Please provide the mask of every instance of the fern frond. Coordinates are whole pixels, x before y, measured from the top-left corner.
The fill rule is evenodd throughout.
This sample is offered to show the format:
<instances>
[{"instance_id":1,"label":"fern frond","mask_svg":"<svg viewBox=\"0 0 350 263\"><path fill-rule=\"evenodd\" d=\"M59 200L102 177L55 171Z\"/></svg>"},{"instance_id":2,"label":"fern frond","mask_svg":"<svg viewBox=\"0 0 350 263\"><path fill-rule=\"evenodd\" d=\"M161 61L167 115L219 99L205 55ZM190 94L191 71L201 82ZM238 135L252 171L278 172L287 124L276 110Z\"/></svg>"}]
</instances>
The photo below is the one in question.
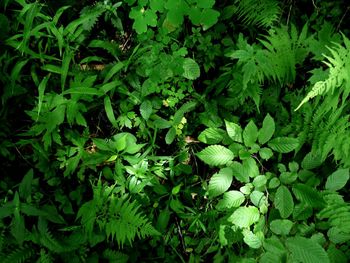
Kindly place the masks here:
<instances>
[{"instance_id":1,"label":"fern frond","mask_svg":"<svg viewBox=\"0 0 350 263\"><path fill-rule=\"evenodd\" d=\"M237 14L239 19L245 24L250 25L261 27L268 27L272 26L275 21L277 21L281 13L281 9L279 5L279 1L275 0L236 0L235 2L238 6L235 13Z\"/></svg>"},{"instance_id":2,"label":"fern frond","mask_svg":"<svg viewBox=\"0 0 350 263\"><path fill-rule=\"evenodd\" d=\"M30 247L24 246L14 250L7 256L3 259L2 263L23 263L33 255L35 251Z\"/></svg>"},{"instance_id":3,"label":"fern frond","mask_svg":"<svg viewBox=\"0 0 350 263\"><path fill-rule=\"evenodd\" d=\"M130 202L130 199L117 199L113 197L111 199L111 204L109 210L109 216L108 221L106 224L106 230L107 238L111 237L113 241L114 237L115 238L119 246L123 246L127 242L131 244L136 236L143 238L147 236L159 234L153 227L148 220L142 213L138 212L140 207L135 200Z\"/></svg>"},{"instance_id":4,"label":"fern frond","mask_svg":"<svg viewBox=\"0 0 350 263\"><path fill-rule=\"evenodd\" d=\"M41 249L40 254L40 256L38 260L37 259L37 263L53 263L53 260L49 252L48 254L44 249Z\"/></svg>"},{"instance_id":5,"label":"fern frond","mask_svg":"<svg viewBox=\"0 0 350 263\"><path fill-rule=\"evenodd\" d=\"M335 90L342 87L347 97L349 94L350 88L345 86L350 84L350 40L343 34L343 39L345 47L341 45L336 43L334 48L328 48L333 56L324 56L327 60L323 62L329 67L329 74L327 79L320 81L315 83L311 90L301 102L295 110L298 110L300 107L311 99L317 96L323 95L329 92L334 93ZM346 85L342 85L345 81Z\"/></svg>"},{"instance_id":6,"label":"fern frond","mask_svg":"<svg viewBox=\"0 0 350 263\"><path fill-rule=\"evenodd\" d=\"M344 243L350 240L350 204L344 201L340 195L336 193L331 193L324 196L327 206L318 213L317 216L320 220L327 220L330 226L328 233L329 238L335 243Z\"/></svg>"},{"instance_id":7,"label":"fern frond","mask_svg":"<svg viewBox=\"0 0 350 263\"><path fill-rule=\"evenodd\" d=\"M103 253L103 258L109 260L109 262L113 262L124 263L128 262L129 256L118 251L115 251L111 249L105 249Z\"/></svg>"}]
</instances>

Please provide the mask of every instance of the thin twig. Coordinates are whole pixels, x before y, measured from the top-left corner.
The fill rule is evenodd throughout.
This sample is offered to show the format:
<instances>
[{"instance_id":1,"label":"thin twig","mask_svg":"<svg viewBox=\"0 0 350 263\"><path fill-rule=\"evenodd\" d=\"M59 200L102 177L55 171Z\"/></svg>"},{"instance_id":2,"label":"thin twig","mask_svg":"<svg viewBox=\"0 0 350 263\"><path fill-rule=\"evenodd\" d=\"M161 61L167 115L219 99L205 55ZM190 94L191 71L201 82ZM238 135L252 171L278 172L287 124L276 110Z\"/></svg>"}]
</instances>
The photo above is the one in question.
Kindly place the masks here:
<instances>
[{"instance_id":1,"label":"thin twig","mask_svg":"<svg viewBox=\"0 0 350 263\"><path fill-rule=\"evenodd\" d=\"M350 6L348 6L345 12L339 22L336 28L336 31L338 31L341 24L346 15L350 8Z\"/></svg>"}]
</instances>

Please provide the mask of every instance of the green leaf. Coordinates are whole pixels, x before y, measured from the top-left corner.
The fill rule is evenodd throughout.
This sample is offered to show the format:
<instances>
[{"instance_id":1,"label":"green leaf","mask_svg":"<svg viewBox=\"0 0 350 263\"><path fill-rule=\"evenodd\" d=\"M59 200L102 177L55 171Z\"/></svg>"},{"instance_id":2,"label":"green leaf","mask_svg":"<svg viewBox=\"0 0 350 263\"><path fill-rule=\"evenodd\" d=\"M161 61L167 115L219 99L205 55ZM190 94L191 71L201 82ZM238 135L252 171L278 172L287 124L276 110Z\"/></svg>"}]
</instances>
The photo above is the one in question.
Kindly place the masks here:
<instances>
[{"instance_id":1,"label":"green leaf","mask_svg":"<svg viewBox=\"0 0 350 263\"><path fill-rule=\"evenodd\" d=\"M148 100L147 100L143 102L142 103L140 106L140 112L142 117L146 120L148 120L151 115L153 111L153 107L151 102Z\"/></svg>"},{"instance_id":2,"label":"green leaf","mask_svg":"<svg viewBox=\"0 0 350 263\"><path fill-rule=\"evenodd\" d=\"M220 210L224 210L228 208L238 207L244 202L245 198L245 196L239 191L234 190L226 192L223 194L223 198L218 202L217 207Z\"/></svg>"},{"instance_id":3,"label":"green leaf","mask_svg":"<svg viewBox=\"0 0 350 263\"><path fill-rule=\"evenodd\" d=\"M281 235L286 236L288 235L293 225L293 222L289 220L285 219L276 219L278 220L273 220L270 224L270 230L277 235Z\"/></svg>"},{"instance_id":4,"label":"green leaf","mask_svg":"<svg viewBox=\"0 0 350 263\"><path fill-rule=\"evenodd\" d=\"M225 132L221 129L217 128L207 128L199 134L198 139L201 142L208 144L216 144L221 142L224 137Z\"/></svg>"},{"instance_id":5,"label":"green leaf","mask_svg":"<svg viewBox=\"0 0 350 263\"><path fill-rule=\"evenodd\" d=\"M241 163L235 161L229 166L232 168L234 177L239 181L244 183L248 183L250 181L249 179L249 175L246 171Z\"/></svg>"},{"instance_id":6,"label":"green leaf","mask_svg":"<svg viewBox=\"0 0 350 263\"><path fill-rule=\"evenodd\" d=\"M188 79L193 80L197 79L200 75L200 69L198 64L193 59L189 58L185 58L182 66L184 71L183 74L184 77Z\"/></svg>"},{"instance_id":7,"label":"green leaf","mask_svg":"<svg viewBox=\"0 0 350 263\"><path fill-rule=\"evenodd\" d=\"M215 166L224 165L231 161L234 157L234 155L230 150L223 146L219 145L213 145L207 147L203 150L201 152L197 153L197 156L204 162L209 165Z\"/></svg>"},{"instance_id":8,"label":"green leaf","mask_svg":"<svg viewBox=\"0 0 350 263\"><path fill-rule=\"evenodd\" d=\"M254 122L251 120L245 128L243 132L243 138L245 146L250 147L254 145L258 137L258 129Z\"/></svg>"},{"instance_id":9,"label":"green leaf","mask_svg":"<svg viewBox=\"0 0 350 263\"><path fill-rule=\"evenodd\" d=\"M275 123L272 117L268 114L267 114L263 121L263 123L262 127L259 131L258 140L260 144L264 144L269 141L272 137L275 131Z\"/></svg>"},{"instance_id":10,"label":"green leaf","mask_svg":"<svg viewBox=\"0 0 350 263\"><path fill-rule=\"evenodd\" d=\"M226 191L228 190L231 185L233 178L233 173L231 168L227 167L225 168L220 169L220 171L212 176L209 182L208 190L211 197L214 197L222 194Z\"/></svg>"},{"instance_id":11,"label":"green leaf","mask_svg":"<svg viewBox=\"0 0 350 263\"><path fill-rule=\"evenodd\" d=\"M118 125L116 120L115 117L111 102L109 96L105 96L104 100L104 104L105 110L107 117L113 126L113 127L117 127Z\"/></svg>"},{"instance_id":12,"label":"green leaf","mask_svg":"<svg viewBox=\"0 0 350 263\"><path fill-rule=\"evenodd\" d=\"M236 210L234 212L228 219L228 221L242 228L246 228L259 221L260 215L259 211L256 207L252 206L247 206L249 207L240 207Z\"/></svg>"},{"instance_id":13,"label":"green leaf","mask_svg":"<svg viewBox=\"0 0 350 263\"><path fill-rule=\"evenodd\" d=\"M289 190L286 186L281 185L277 190L275 195L274 202L276 209L278 209L282 218L287 218L292 214L294 207L294 203L293 198Z\"/></svg>"},{"instance_id":14,"label":"green leaf","mask_svg":"<svg viewBox=\"0 0 350 263\"><path fill-rule=\"evenodd\" d=\"M210 8L203 9L196 7L192 7L189 13L189 17L191 21L194 25L201 25L204 31L208 29L217 23L220 12Z\"/></svg>"},{"instance_id":15,"label":"green leaf","mask_svg":"<svg viewBox=\"0 0 350 263\"><path fill-rule=\"evenodd\" d=\"M168 131L165 138L166 144L171 144L173 142L176 137L176 129L175 127L171 127Z\"/></svg>"},{"instance_id":16,"label":"green leaf","mask_svg":"<svg viewBox=\"0 0 350 263\"><path fill-rule=\"evenodd\" d=\"M315 154L311 152L307 154L306 154L303 160L302 161L301 165L303 169L310 170L319 167L323 162L322 157L319 155Z\"/></svg>"},{"instance_id":17,"label":"green leaf","mask_svg":"<svg viewBox=\"0 0 350 263\"><path fill-rule=\"evenodd\" d=\"M304 237L291 237L286 240L286 245L289 251L291 252L292 256L294 262L313 263L329 263L329 259L327 254L321 245L311 240Z\"/></svg>"},{"instance_id":18,"label":"green leaf","mask_svg":"<svg viewBox=\"0 0 350 263\"><path fill-rule=\"evenodd\" d=\"M292 151L296 149L299 145L299 143L298 139L287 137L277 137L279 138L275 138L268 142L268 146L275 151L281 153L287 153Z\"/></svg>"},{"instance_id":19,"label":"green leaf","mask_svg":"<svg viewBox=\"0 0 350 263\"><path fill-rule=\"evenodd\" d=\"M326 182L325 189L333 191L337 191L343 188L346 184L349 179L349 169L339 169L333 173L328 177Z\"/></svg>"},{"instance_id":20,"label":"green leaf","mask_svg":"<svg viewBox=\"0 0 350 263\"><path fill-rule=\"evenodd\" d=\"M48 76L44 77L44 78L40 83L38 89L38 106L37 117L36 121L38 121L40 114L42 106L43 101L44 99L44 95L47 83L50 76L49 74Z\"/></svg>"},{"instance_id":21,"label":"green leaf","mask_svg":"<svg viewBox=\"0 0 350 263\"><path fill-rule=\"evenodd\" d=\"M273 155L273 153L271 149L266 147L259 149L259 154L262 159L266 160L270 159Z\"/></svg>"},{"instance_id":22,"label":"green leaf","mask_svg":"<svg viewBox=\"0 0 350 263\"><path fill-rule=\"evenodd\" d=\"M70 51L66 49L66 51L64 53L62 61L61 74L61 90L63 91L65 87L65 84L67 77L70 65L70 63L73 57L73 53Z\"/></svg>"},{"instance_id":23,"label":"green leaf","mask_svg":"<svg viewBox=\"0 0 350 263\"><path fill-rule=\"evenodd\" d=\"M225 122L226 130L229 136L233 141L241 143L243 142L242 137L242 129L239 125L232 122L229 122L225 120Z\"/></svg>"},{"instance_id":24,"label":"green leaf","mask_svg":"<svg viewBox=\"0 0 350 263\"><path fill-rule=\"evenodd\" d=\"M165 7L168 11L166 19L168 23L169 23L173 26L176 27L180 26L183 22L184 18L184 16L188 11L188 4L183 0L168 0L165 5Z\"/></svg>"},{"instance_id":25,"label":"green leaf","mask_svg":"<svg viewBox=\"0 0 350 263\"><path fill-rule=\"evenodd\" d=\"M134 7L129 14L130 18L134 19L133 27L139 35L140 34L144 33L147 31L147 27L150 26L155 27L157 24L157 16L154 10L150 9L145 9L144 7L138 6L139 7Z\"/></svg>"},{"instance_id":26,"label":"green leaf","mask_svg":"<svg viewBox=\"0 0 350 263\"><path fill-rule=\"evenodd\" d=\"M310 206L314 208L323 208L325 204L325 202L322 196L316 189L304 184L299 183L299 184L294 184L292 190L295 196L299 201L304 202Z\"/></svg>"},{"instance_id":27,"label":"green leaf","mask_svg":"<svg viewBox=\"0 0 350 263\"><path fill-rule=\"evenodd\" d=\"M33 175L33 169L30 169L23 178L19 186L19 196L24 199L31 196L32 189Z\"/></svg>"},{"instance_id":28,"label":"green leaf","mask_svg":"<svg viewBox=\"0 0 350 263\"><path fill-rule=\"evenodd\" d=\"M250 230L246 230L242 232L244 237L243 239L246 244L250 247L254 249L257 249L261 247L262 245L262 240L255 234L251 231Z\"/></svg>"}]
</instances>

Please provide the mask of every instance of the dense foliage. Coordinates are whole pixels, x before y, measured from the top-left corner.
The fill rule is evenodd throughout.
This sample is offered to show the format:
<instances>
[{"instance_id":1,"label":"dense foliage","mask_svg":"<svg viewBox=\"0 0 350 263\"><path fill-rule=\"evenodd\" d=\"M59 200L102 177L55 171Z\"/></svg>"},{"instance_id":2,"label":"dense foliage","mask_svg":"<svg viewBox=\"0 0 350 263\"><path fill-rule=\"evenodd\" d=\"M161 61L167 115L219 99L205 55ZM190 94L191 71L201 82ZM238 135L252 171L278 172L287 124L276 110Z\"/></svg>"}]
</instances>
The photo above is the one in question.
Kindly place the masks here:
<instances>
[{"instance_id":1,"label":"dense foliage","mask_svg":"<svg viewBox=\"0 0 350 263\"><path fill-rule=\"evenodd\" d=\"M309 263L348 262L350 255L350 208L348 188L350 161L350 39L350 5L345 1L295 0L236 0L226 1L204 0L82 0L78 1L2 0L0 6L0 76L1 93L0 152L1 171L0 192L0 262L238 262L304 262Z\"/></svg>"}]
</instances>

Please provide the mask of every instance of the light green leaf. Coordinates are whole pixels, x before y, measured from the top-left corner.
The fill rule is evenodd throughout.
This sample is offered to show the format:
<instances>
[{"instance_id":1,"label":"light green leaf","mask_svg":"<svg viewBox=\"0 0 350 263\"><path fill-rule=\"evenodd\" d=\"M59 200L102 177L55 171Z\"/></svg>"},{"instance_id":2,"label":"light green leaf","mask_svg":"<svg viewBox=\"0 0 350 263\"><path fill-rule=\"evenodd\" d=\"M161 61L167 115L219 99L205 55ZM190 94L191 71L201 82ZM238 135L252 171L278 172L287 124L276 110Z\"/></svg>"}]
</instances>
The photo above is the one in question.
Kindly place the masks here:
<instances>
[{"instance_id":1,"label":"light green leaf","mask_svg":"<svg viewBox=\"0 0 350 263\"><path fill-rule=\"evenodd\" d=\"M291 252L292 256L294 262L313 263L329 263L329 259L327 254L321 245L311 240L304 237L291 237L286 240L286 245L289 251Z\"/></svg>"},{"instance_id":2,"label":"light green leaf","mask_svg":"<svg viewBox=\"0 0 350 263\"><path fill-rule=\"evenodd\" d=\"M258 129L254 122L251 120L245 128L243 132L243 138L245 146L250 147L254 145L258 137Z\"/></svg>"},{"instance_id":3,"label":"light green leaf","mask_svg":"<svg viewBox=\"0 0 350 263\"><path fill-rule=\"evenodd\" d=\"M113 127L117 127L118 126L117 122L115 118L114 112L112 106L111 101L109 97L110 96L106 96L104 99L104 104L105 110L107 117L113 126Z\"/></svg>"},{"instance_id":4,"label":"light green leaf","mask_svg":"<svg viewBox=\"0 0 350 263\"><path fill-rule=\"evenodd\" d=\"M166 144L171 144L173 142L176 137L176 129L175 127L171 127L168 131L165 138Z\"/></svg>"},{"instance_id":5,"label":"light green leaf","mask_svg":"<svg viewBox=\"0 0 350 263\"><path fill-rule=\"evenodd\" d=\"M201 142L208 144L216 144L221 142L223 138L225 133L222 129L216 128L207 128L199 134L198 139Z\"/></svg>"},{"instance_id":6,"label":"light green leaf","mask_svg":"<svg viewBox=\"0 0 350 263\"><path fill-rule=\"evenodd\" d=\"M148 100L144 101L140 106L140 112L142 117L146 120L148 120L151 115L153 111L153 108L152 103Z\"/></svg>"},{"instance_id":7,"label":"light green leaf","mask_svg":"<svg viewBox=\"0 0 350 263\"><path fill-rule=\"evenodd\" d=\"M277 190L275 195L274 202L275 207L278 209L282 218L287 218L292 214L294 206L294 203L293 198L289 190L286 186L281 185Z\"/></svg>"},{"instance_id":8,"label":"light green leaf","mask_svg":"<svg viewBox=\"0 0 350 263\"><path fill-rule=\"evenodd\" d=\"M266 185L267 181L267 179L265 175L259 175L255 177L253 181L253 185L257 188L264 187Z\"/></svg>"},{"instance_id":9,"label":"light green leaf","mask_svg":"<svg viewBox=\"0 0 350 263\"><path fill-rule=\"evenodd\" d=\"M236 210L234 212L228 219L228 221L242 228L246 228L259 221L260 215L259 211L256 207L252 206L247 206L249 207L240 207Z\"/></svg>"},{"instance_id":10,"label":"light green leaf","mask_svg":"<svg viewBox=\"0 0 350 263\"><path fill-rule=\"evenodd\" d=\"M296 149L299 145L299 143L298 139L287 137L277 137L279 138L275 138L268 142L268 146L275 151L281 153L287 153L292 151Z\"/></svg>"},{"instance_id":11,"label":"light green leaf","mask_svg":"<svg viewBox=\"0 0 350 263\"><path fill-rule=\"evenodd\" d=\"M24 199L26 199L31 196L32 189L33 175L33 169L30 169L23 178L19 186L19 196Z\"/></svg>"},{"instance_id":12,"label":"light green leaf","mask_svg":"<svg viewBox=\"0 0 350 263\"><path fill-rule=\"evenodd\" d=\"M249 175L246 171L241 163L234 161L231 165L230 167L232 168L234 177L239 181L242 182L247 183L251 180L249 180Z\"/></svg>"},{"instance_id":13,"label":"light green leaf","mask_svg":"<svg viewBox=\"0 0 350 263\"><path fill-rule=\"evenodd\" d=\"M238 207L244 202L245 198L243 194L239 191L233 190L231 191L225 192L222 199L218 202L217 207L220 210L224 210L228 208Z\"/></svg>"},{"instance_id":14,"label":"light green leaf","mask_svg":"<svg viewBox=\"0 0 350 263\"><path fill-rule=\"evenodd\" d=\"M249 195L251 196L249 196L252 203L257 207L258 207L264 203L265 203L266 199L266 198L263 192L258 191L254 191Z\"/></svg>"},{"instance_id":15,"label":"light green leaf","mask_svg":"<svg viewBox=\"0 0 350 263\"><path fill-rule=\"evenodd\" d=\"M263 121L263 123L262 127L259 131L258 140L260 144L264 144L269 141L272 137L275 131L275 123L272 117L268 114L267 114Z\"/></svg>"},{"instance_id":16,"label":"light green leaf","mask_svg":"<svg viewBox=\"0 0 350 263\"><path fill-rule=\"evenodd\" d=\"M248 158L244 160L243 161L243 167L244 171L249 177L254 178L259 175L259 169L257 165L255 160L251 157Z\"/></svg>"},{"instance_id":17,"label":"light green leaf","mask_svg":"<svg viewBox=\"0 0 350 263\"><path fill-rule=\"evenodd\" d=\"M77 88L71 88L67 90L62 93L63 95L70 94L74 94L89 95L93 95L102 96L103 94L104 93L95 88L79 87L75 87Z\"/></svg>"},{"instance_id":18,"label":"light green leaf","mask_svg":"<svg viewBox=\"0 0 350 263\"><path fill-rule=\"evenodd\" d=\"M242 137L242 129L238 124L231 122L229 122L225 120L226 130L229 136L233 141L241 143L243 142Z\"/></svg>"},{"instance_id":19,"label":"light green leaf","mask_svg":"<svg viewBox=\"0 0 350 263\"><path fill-rule=\"evenodd\" d=\"M257 249L261 247L262 245L262 240L255 234L251 231L250 230L246 230L242 232L244 237L243 239L246 244L250 247L254 249Z\"/></svg>"},{"instance_id":20,"label":"light green leaf","mask_svg":"<svg viewBox=\"0 0 350 263\"><path fill-rule=\"evenodd\" d=\"M207 147L203 150L201 152L197 153L197 156L204 162L209 165L215 166L224 165L231 161L234 157L234 155L230 150L223 146L219 145L213 145Z\"/></svg>"},{"instance_id":21,"label":"light green leaf","mask_svg":"<svg viewBox=\"0 0 350 263\"><path fill-rule=\"evenodd\" d=\"M222 168L219 172L213 175L209 182L208 190L211 197L214 197L222 194L226 191L228 190L231 185L233 178L233 173L231 168L227 167L226 168Z\"/></svg>"},{"instance_id":22,"label":"light green leaf","mask_svg":"<svg viewBox=\"0 0 350 263\"><path fill-rule=\"evenodd\" d=\"M346 184L349 179L349 169L339 169L333 173L328 177L326 182L325 189L333 191L337 191L343 188Z\"/></svg>"},{"instance_id":23,"label":"light green leaf","mask_svg":"<svg viewBox=\"0 0 350 263\"><path fill-rule=\"evenodd\" d=\"M273 153L271 149L266 147L259 149L259 154L262 159L266 160L270 159L273 155Z\"/></svg>"},{"instance_id":24,"label":"light green leaf","mask_svg":"<svg viewBox=\"0 0 350 263\"><path fill-rule=\"evenodd\" d=\"M197 79L200 75L200 69L198 64L193 59L189 58L185 58L183 63L183 67L184 73L183 71L183 76L188 79L193 80Z\"/></svg>"},{"instance_id":25,"label":"light green leaf","mask_svg":"<svg viewBox=\"0 0 350 263\"><path fill-rule=\"evenodd\" d=\"M293 225L293 222L289 220L285 219L276 219L278 220L273 220L270 224L270 230L277 235L281 235L286 236L288 235Z\"/></svg>"}]
</instances>

